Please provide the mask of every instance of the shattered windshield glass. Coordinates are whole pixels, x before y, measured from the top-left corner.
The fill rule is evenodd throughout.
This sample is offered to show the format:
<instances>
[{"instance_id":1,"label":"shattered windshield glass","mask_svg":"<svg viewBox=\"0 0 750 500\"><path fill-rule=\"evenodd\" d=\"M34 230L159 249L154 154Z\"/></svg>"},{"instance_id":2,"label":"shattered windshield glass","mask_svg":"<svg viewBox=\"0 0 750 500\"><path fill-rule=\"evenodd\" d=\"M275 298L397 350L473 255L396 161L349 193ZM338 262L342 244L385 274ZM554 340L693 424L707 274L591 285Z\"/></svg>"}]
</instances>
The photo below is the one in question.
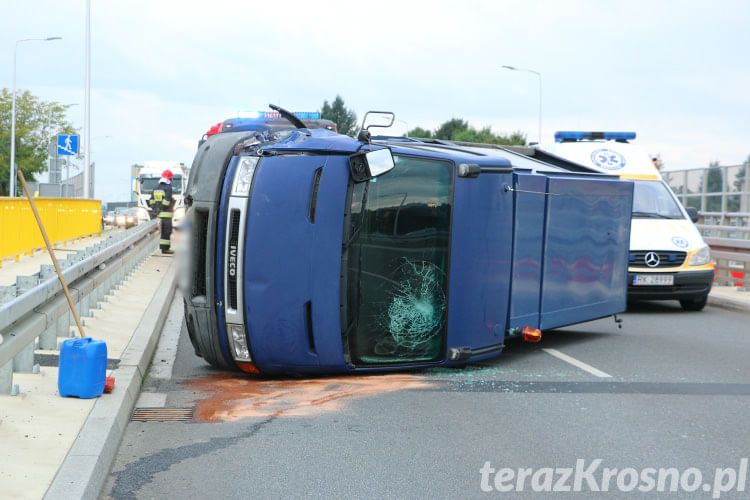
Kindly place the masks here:
<instances>
[{"instance_id":1,"label":"shattered windshield glass","mask_svg":"<svg viewBox=\"0 0 750 500\"><path fill-rule=\"evenodd\" d=\"M448 261L452 191L452 166L448 162L422 158L395 156L395 168L384 175L350 186L348 222L344 233L345 298L344 339L348 344L351 361L356 365L429 361L439 359L443 349L447 303Z\"/></svg>"}]
</instances>

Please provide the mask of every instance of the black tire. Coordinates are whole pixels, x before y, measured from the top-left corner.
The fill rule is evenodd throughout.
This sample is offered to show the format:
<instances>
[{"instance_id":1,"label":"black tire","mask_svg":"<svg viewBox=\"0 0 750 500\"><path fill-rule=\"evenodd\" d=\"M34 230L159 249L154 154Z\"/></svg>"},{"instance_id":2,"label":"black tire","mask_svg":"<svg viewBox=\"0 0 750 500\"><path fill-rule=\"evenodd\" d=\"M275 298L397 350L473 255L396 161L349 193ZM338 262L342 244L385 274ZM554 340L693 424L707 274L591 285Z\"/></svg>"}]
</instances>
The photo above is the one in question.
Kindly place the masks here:
<instances>
[{"instance_id":1,"label":"black tire","mask_svg":"<svg viewBox=\"0 0 750 500\"><path fill-rule=\"evenodd\" d=\"M185 312L185 320L186 326L191 343L197 356L202 358L211 365L217 368L225 370L236 371L240 370L234 364L230 365L223 356L220 344L218 338L210 334L212 332L205 332L198 328L193 317L188 314L186 304L184 304Z\"/></svg>"},{"instance_id":2,"label":"black tire","mask_svg":"<svg viewBox=\"0 0 750 500\"><path fill-rule=\"evenodd\" d=\"M701 311L705 306L707 302L708 295L694 299L687 299L679 301L683 309L687 311Z\"/></svg>"}]
</instances>

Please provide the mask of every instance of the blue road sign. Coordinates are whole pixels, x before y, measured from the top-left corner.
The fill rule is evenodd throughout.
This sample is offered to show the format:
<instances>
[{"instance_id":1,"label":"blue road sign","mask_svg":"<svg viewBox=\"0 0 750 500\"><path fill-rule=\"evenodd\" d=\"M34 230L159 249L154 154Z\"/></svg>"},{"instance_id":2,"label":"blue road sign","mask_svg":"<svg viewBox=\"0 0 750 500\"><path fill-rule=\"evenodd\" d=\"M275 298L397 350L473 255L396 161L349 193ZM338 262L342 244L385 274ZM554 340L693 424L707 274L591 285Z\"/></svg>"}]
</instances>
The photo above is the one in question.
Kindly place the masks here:
<instances>
[{"instance_id":1,"label":"blue road sign","mask_svg":"<svg viewBox=\"0 0 750 500\"><path fill-rule=\"evenodd\" d=\"M57 135L57 155L74 155L78 154L79 135Z\"/></svg>"}]
</instances>

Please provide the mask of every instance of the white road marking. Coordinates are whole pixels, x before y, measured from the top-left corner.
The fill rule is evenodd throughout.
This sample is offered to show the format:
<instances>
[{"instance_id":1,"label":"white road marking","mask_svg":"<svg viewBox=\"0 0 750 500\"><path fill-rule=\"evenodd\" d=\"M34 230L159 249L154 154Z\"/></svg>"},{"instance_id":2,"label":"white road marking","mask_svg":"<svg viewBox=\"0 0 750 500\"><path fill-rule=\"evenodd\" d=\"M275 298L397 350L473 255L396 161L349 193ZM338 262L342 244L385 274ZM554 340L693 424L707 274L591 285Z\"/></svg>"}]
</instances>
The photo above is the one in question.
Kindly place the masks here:
<instances>
[{"instance_id":1,"label":"white road marking","mask_svg":"<svg viewBox=\"0 0 750 500\"><path fill-rule=\"evenodd\" d=\"M612 376L590 365L570 356L563 353L555 349L543 348L542 350L553 356L589 373L601 378L610 378Z\"/></svg>"}]
</instances>

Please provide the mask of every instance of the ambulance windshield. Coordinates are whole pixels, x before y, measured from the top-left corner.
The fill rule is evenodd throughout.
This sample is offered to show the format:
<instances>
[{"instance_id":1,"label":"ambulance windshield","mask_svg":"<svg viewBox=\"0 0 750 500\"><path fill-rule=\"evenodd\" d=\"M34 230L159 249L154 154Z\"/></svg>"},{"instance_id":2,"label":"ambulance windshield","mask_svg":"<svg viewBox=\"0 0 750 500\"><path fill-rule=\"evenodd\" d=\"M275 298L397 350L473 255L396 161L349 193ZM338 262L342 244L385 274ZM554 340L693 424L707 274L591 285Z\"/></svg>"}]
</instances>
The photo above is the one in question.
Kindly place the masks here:
<instances>
[{"instance_id":1,"label":"ambulance windshield","mask_svg":"<svg viewBox=\"0 0 750 500\"><path fill-rule=\"evenodd\" d=\"M683 215L677 203L664 183L656 180L652 181L636 180L634 183L633 206L633 218L640 218L684 219Z\"/></svg>"}]
</instances>

